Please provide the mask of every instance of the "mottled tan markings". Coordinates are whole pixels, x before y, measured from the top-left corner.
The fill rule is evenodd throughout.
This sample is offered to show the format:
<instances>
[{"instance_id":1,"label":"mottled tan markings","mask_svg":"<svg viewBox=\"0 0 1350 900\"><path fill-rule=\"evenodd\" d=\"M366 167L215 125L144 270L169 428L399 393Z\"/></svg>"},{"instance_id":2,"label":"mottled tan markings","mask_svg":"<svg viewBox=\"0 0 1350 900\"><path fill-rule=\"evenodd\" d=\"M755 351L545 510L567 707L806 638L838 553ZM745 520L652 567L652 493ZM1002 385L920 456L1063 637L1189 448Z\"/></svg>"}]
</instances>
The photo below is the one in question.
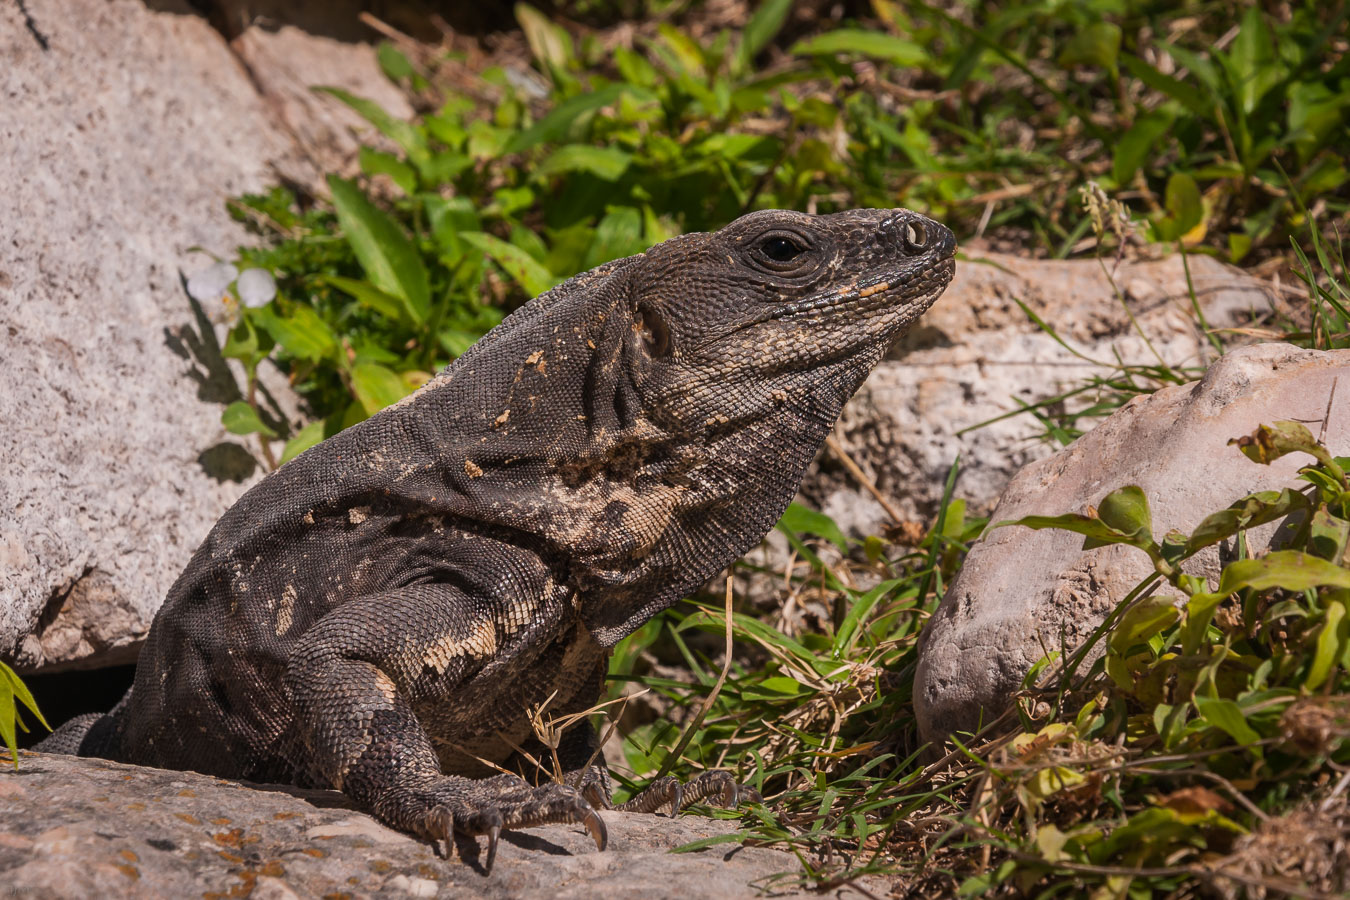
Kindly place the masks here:
<instances>
[{"instance_id":1,"label":"mottled tan markings","mask_svg":"<svg viewBox=\"0 0 1350 900\"><path fill-rule=\"evenodd\" d=\"M298 592L293 584L287 584L281 593L276 618L275 633L278 638L283 636L292 628L295 602L298 598Z\"/></svg>"},{"instance_id":2,"label":"mottled tan markings","mask_svg":"<svg viewBox=\"0 0 1350 900\"><path fill-rule=\"evenodd\" d=\"M483 476L483 469L471 460L466 459L464 463L464 472L471 478L477 478Z\"/></svg>"},{"instance_id":3,"label":"mottled tan markings","mask_svg":"<svg viewBox=\"0 0 1350 900\"><path fill-rule=\"evenodd\" d=\"M483 619L474 623L467 634L459 633L449 634L430 644L422 656L423 664L432 668L439 673L444 673L453 659L465 656L475 659L488 659L496 653L498 645L495 625L490 621Z\"/></svg>"},{"instance_id":4,"label":"mottled tan markings","mask_svg":"<svg viewBox=\"0 0 1350 900\"><path fill-rule=\"evenodd\" d=\"M360 506L358 507L353 507L348 510L348 520L351 525L359 525L366 521L371 511L370 506Z\"/></svg>"}]
</instances>

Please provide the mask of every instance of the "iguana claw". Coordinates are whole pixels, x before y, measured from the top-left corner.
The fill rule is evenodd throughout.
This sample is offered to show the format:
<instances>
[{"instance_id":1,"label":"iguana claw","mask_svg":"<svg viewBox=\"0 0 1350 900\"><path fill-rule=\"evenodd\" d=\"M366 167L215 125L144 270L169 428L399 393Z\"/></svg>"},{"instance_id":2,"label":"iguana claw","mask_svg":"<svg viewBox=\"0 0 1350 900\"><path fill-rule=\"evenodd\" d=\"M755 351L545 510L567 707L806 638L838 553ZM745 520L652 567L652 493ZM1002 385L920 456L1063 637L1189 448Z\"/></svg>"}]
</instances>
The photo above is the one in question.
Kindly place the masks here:
<instances>
[{"instance_id":1,"label":"iguana claw","mask_svg":"<svg viewBox=\"0 0 1350 900\"><path fill-rule=\"evenodd\" d=\"M593 808L586 816L583 823L596 845L598 851L605 851L607 844L607 830L603 820Z\"/></svg>"}]
</instances>

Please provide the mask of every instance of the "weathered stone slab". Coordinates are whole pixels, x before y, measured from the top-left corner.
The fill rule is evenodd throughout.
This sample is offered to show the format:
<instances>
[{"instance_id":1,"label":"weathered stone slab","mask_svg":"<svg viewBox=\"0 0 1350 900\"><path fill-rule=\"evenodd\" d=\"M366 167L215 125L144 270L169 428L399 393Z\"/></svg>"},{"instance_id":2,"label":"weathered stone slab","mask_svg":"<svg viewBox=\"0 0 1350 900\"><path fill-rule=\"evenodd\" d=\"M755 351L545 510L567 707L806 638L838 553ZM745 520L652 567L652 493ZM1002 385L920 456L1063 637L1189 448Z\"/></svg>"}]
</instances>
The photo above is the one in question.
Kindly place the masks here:
<instances>
[{"instance_id":1,"label":"weathered stone slab","mask_svg":"<svg viewBox=\"0 0 1350 900\"><path fill-rule=\"evenodd\" d=\"M276 898L345 897L568 898L746 898L764 896L753 885L780 873L800 872L798 860L786 852L727 844L692 853L670 854L674 847L731 830L732 824L685 814L681 818L604 812L611 844L600 853L582 827L550 826L503 834L492 873L482 872L486 839L458 841L454 859L442 859L431 846L346 807L342 794L251 786L202 775L52 755L24 753L18 774L7 766L0 773L0 883L7 898L164 897L231 897ZM862 893L845 888L830 896L861 897ZM886 893L876 880L867 880L870 891ZM805 896L789 889L777 896Z\"/></svg>"}]
</instances>

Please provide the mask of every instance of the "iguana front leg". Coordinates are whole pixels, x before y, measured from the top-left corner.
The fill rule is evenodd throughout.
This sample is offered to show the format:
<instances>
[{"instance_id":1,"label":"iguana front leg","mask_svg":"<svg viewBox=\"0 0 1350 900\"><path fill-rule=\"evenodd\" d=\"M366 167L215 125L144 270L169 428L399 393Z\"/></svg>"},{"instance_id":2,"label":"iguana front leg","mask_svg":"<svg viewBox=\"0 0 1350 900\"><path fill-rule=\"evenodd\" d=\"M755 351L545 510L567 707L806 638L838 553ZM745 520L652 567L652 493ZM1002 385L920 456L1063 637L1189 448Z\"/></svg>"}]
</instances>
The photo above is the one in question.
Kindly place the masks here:
<instances>
[{"instance_id":1,"label":"iguana front leg","mask_svg":"<svg viewBox=\"0 0 1350 900\"><path fill-rule=\"evenodd\" d=\"M414 585L345 604L329 613L306 632L292 653L284 681L294 709L294 761L340 790L384 822L434 841L445 841L449 855L454 832L489 838L485 868L491 870L500 831L546 824L584 824L601 850L606 846L605 823L577 788L557 784L534 786L514 774L479 780L443 774L428 734L413 712L413 705L424 701L451 702L456 690L472 672L499 653L497 630L487 608L449 585Z\"/></svg>"}]
</instances>

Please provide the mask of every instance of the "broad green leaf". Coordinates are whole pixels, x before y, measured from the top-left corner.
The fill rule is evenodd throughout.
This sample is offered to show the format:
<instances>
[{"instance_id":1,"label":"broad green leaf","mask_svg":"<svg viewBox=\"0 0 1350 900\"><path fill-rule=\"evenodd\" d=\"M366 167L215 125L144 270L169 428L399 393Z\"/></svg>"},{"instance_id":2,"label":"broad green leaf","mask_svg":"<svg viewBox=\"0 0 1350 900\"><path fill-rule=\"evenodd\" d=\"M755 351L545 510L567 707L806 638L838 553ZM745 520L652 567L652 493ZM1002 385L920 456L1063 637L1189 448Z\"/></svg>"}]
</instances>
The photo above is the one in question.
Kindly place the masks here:
<instances>
[{"instance_id":1,"label":"broad green leaf","mask_svg":"<svg viewBox=\"0 0 1350 900\"><path fill-rule=\"evenodd\" d=\"M650 245L643 237L643 223L640 211L630 206L620 206L607 213L596 226L594 234L585 254L583 268L593 268L611 260L634 255L643 251Z\"/></svg>"},{"instance_id":2,"label":"broad green leaf","mask_svg":"<svg viewBox=\"0 0 1350 900\"><path fill-rule=\"evenodd\" d=\"M1179 618L1180 613L1176 606L1176 598L1168 595L1153 595L1140 601L1130 608L1117 622L1113 628L1109 640L1110 649L1118 653L1123 653L1135 645L1144 642L1160 633Z\"/></svg>"},{"instance_id":3,"label":"broad green leaf","mask_svg":"<svg viewBox=\"0 0 1350 900\"><path fill-rule=\"evenodd\" d=\"M847 539L832 518L825 514L794 502L789 504L778 523L778 528L794 534L803 533L824 538L832 543L842 552L847 552L848 543Z\"/></svg>"},{"instance_id":4,"label":"broad green leaf","mask_svg":"<svg viewBox=\"0 0 1350 900\"><path fill-rule=\"evenodd\" d=\"M307 425L296 433L285 445L280 462L284 464L320 442L324 439L325 422L321 419Z\"/></svg>"},{"instance_id":5,"label":"broad green leaf","mask_svg":"<svg viewBox=\"0 0 1350 900\"><path fill-rule=\"evenodd\" d=\"M792 8L793 0L762 0L741 34L741 39L736 51L735 68L738 73L749 72L755 58L772 40L779 32Z\"/></svg>"},{"instance_id":6,"label":"broad green leaf","mask_svg":"<svg viewBox=\"0 0 1350 900\"><path fill-rule=\"evenodd\" d=\"M886 61L902 66L913 67L921 66L929 61L929 53L917 43L880 32L855 29L836 29L796 42L789 51L794 55L824 55L855 54Z\"/></svg>"},{"instance_id":7,"label":"broad green leaf","mask_svg":"<svg viewBox=\"0 0 1350 900\"><path fill-rule=\"evenodd\" d=\"M256 409L246 401L235 401L225 408L221 417L222 425L231 433L242 435L260 433L270 438L276 438L276 432L262 421Z\"/></svg>"},{"instance_id":8,"label":"broad green leaf","mask_svg":"<svg viewBox=\"0 0 1350 900\"><path fill-rule=\"evenodd\" d=\"M1132 126L1116 142L1113 155L1112 174L1118 186L1125 187L1132 179L1145 159L1149 157L1158 139L1168 132L1174 121L1173 116L1163 111L1152 111L1140 115Z\"/></svg>"},{"instance_id":9,"label":"broad green leaf","mask_svg":"<svg viewBox=\"0 0 1350 900\"><path fill-rule=\"evenodd\" d=\"M391 43L387 41L382 41L377 48L377 59L383 72L390 80L397 81L404 78L410 78L415 74L415 70L408 58Z\"/></svg>"},{"instance_id":10,"label":"broad green leaf","mask_svg":"<svg viewBox=\"0 0 1350 900\"><path fill-rule=\"evenodd\" d=\"M338 348L337 340L326 322L309 306L297 303L284 318L270 307L254 310L253 318L292 356L317 362L326 358Z\"/></svg>"},{"instance_id":11,"label":"broad green leaf","mask_svg":"<svg viewBox=\"0 0 1350 900\"><path fill-rule=\"evenodd\" d=\"M1168 213L1166 238L1174 240L1180 238L1201 222L1203 215L1203 202L1197 183L1191 175L1185 172L1176 172L1169 178L1165 192L1165 207Z\"/></svg>"},{"instance_id":12,"label":"broad green leaf","mask_svg":"<svg viewBox=\"0 0 1350 900\"><path fill-rule=\"evenodd\" d=\"M365 281L338 276L326 275L319 278L322 283L328 284L350 295L361 304L393 321L408 322L407 308L399 298L385 292Z\"/></svg>"},{"instance_id":13,"label":"broad green leaf","mask_svg":"<svg viewBox=\"0 0 1350 900\"><path fill-rule=\"evenodd\" d=\"M1301 591L1324 586L1350 589L1350 570L1298 550L1280 550L1257 559L1238 560L1228 564L1221 575L1218 594L1225 595L1244 589L1266 590L1277 588L1294 591Z\"/></svg>"},{"instance_id":14,"label":"broad green leaf","mask_svg":"<svg viewBox=\"0 0 1350 900\"><path fill-rule=\"evenodd\" d=\"M345 90L333 87L316 87L312 90L333 96L354 110L402 148L415 165L426 158L429 152L425 138L414 124L393 116L373 101L356 96ZM330 188L335 176L329 175Z\"/></svg>"},{"instance_id":15,"label":"broad green leaf","mask_svg":"<svg viewBox=\"0 0 1350 900\"><path fill-rule=\"evenodd\" d=\"M405 195L412 195L417 190L417 175L413 167L395 155L363 146L359 151L359 164L363 172L370 176L386 174Z\"/></svg>"},{"instance_id":16,"label":"broad green leaf","mask_svg":"<svg viewBox=\"0 0 1350 900\"><path fill-rule=\"evenodd\" d=\"M1261 425L1251 434L1228 440L1228 445L1236 445L1243 454L1253 461L1263 464L1268 464L1289 453L1302 452L1313 456L1334 472L1337 478L1343 478L1339 468L1325 448L1321 447L1302 423L1291 421L1277 421L1271 425Z\"/></svg>"},{"instance_id":17,"label":"broad green leaf","mask_svg":"<svg viewBox=\"0 0 1350 900\"><path fill-rule=\"evenodd\" d=\"M367 415L372 415L382 409L399 401L410 392L407 386L398 374L384 366L376 363L363 363L353 367L351 375L352 389Z\"/></svg>"},{"instance_id":18,"label":"broad green leaf","mask_svg":"<svg viewBox=\"0 0 1350 900\"><path fill-rule=\"evenodd\" d=\"M546 72L564 71L574 54L572 39L566 30L552 22L536 9L524 3L517 3L514 8L515 16L525 35L532 54Z\"/></svg>"},{"instance_id":19,"label":"broad green leaf","mask_svg":"<svg viewBox=\"0 0 1350 900\"><path fill-rule=\"evenodd\" d=\"M1130 543L1140 546L1152 543L1151 515L1146 495L1138 486L1130 485L1118 489L1107 495L1098 506L1098 518L1117 533L1131 537Z\"/></svg>"},{"instance_id":20,"label":"broad green leaf","mask_svg":"<svg viewBox=\"0 0 1350 900\"><path fill-rule=\"evenodd\" d=\"M428 277L420 255L399 224L386 213L374 205L353 182L331 175L327 178L342 230L369 279L377 288L402 300L412 321L420 324L425 322L430 305Z\"/></svg>"},{"instance_id":21,"label":"broad green leaf","mask_svg":"<svg viewBox=\"0 0 1350 900\"><path fill-rule=\"evenodd\" d=\"M515 135L501 151L508 154L520 152L541 143L553 143L562 139L586 114L614 103L626 92L637 92L632 86L623 84L611 84L597 90L575 96L560 104L531 127ZM650 96L647 92L641 91L640 96Z\"/></svg>"},{"instance_id":22,"label":"broad green leaf","mask_svg":"<svg viewBox=\"0 0 1350 900\"><path fill-rule=\"evenodd\" d=\"M1305 689L1312 691L1321 686L1330 673L1334 664L1342 655L1347 644L1347 635L1350 630L1350 621L1346 615L1347 609L1344 599L1337 599L1329 602L1325 611L1324 621L1319 631L1315 646L1315 653L1304 683Z\"/></svg>"},{"instance_id":23,"label":"broad green leaf","mask_svg":"<svg viewBox=\"0 0 1350 900\"><path fill-rule=\"evenodd\" d=\"M1067 68L1078 65L1093 66L1107 70L1114 75L1117 71L1117 64L1121 43L1121 30L1119 26L1109 22L1102 21L1090 24L1078 30L1068 41L1059 55L1058 64L1062 67Z\"/></svg>"},{"instance_id":24,"label":"broad green leaf","mask_svg":"<svg viewBox=\"0 0 1350 900\"><path fill-rule=\"evenodd\" d=\"M1310 524L1309 549L1314 555L1340 565L1344 565L1346 548L1350 541L1350 521L1331 515L1325 508L1316 510Z\"/></svg>"},{"instance_id":25,"label":"broad green leaf","mask_svg":"<svg viewBox=\"0 0 1350 900\"><path fill-rule=\"evenodd\" d=\"M989 525L989 530L1010 526L1023 526L1038 530L1050 528L1074 532L1085 536L1084 549L1114 544L1126 544L1146 549L1151 547L1151 540L1141 542L1137 536L1118 531L1097 517L1071 513L1056 516L1033 515L1014 520L1004 520Z\"/></svg>"},{"instance_id":26,"label":"broad green leaf","mask_svg":"<svg viewBox=\"0 0 1350 900\"><path fill-rule=\"evenodd\" d=\"M558 281L545 267L522 249L485 232L460 232L460 238L486 253L532 297L537 296L552 288Z\"/></svg>"},{"instance_id":27,"label":"broad green leaf","mask_svg":"<svg viewBox=\"0 0 1350 900\"><path fill-rule=\"evenodd\" d=\"M1129 54L1122 54L1118 60L1129 74L1137 78L1149 87L1162 93L1179 102L1191 112L1204 121L1211 121L1214 115L1214 105L1203 91L1190 84L1179 80L1163 73L1140 58Z\"/></svg>"},{"instance_id":28,"label":"broad green leaf","mask_svg":"<svg viewBox=\"0 0 1350 900\"><path fill-rule=\"evenodd\" d=\"M1251 114L1267 91L1283 78L1283 68L1277 56L1270 29L1258 6L1252 5L1247 8L1228 56L1236 80L1240 104L1244 113Z\"/></svg>"},{"instance_id":29,"label":"broad green leaf","mask_svg":"<svg viewBox=\"0 0 1350 900\"><path fill-rule=\"evenodd\" d=\"M1209 515L1195 528L1185 545L1185 555L1190 555L1205 547L1218 543L1237 534L1242 529L1255 527L1284 517L1296 510L1307 510L1308 502L1304 495L1292 489L1285 489L1281 491L1263 491L1252 494L1236 502L1226 509Z\"/></svg>"},{"instance_id":30,"label":"broad green leaf","mask_svg":"<svg viewBox=\"0 0 1350 900\"><path fill-rule=\"evenodd\" d=\"M1225 732L1239 744L1245 746L1252 744L1260 740L1260 734L1249 725L1240 707L1233 700L1219 699L1198 695L1193 699L1199 716L1213 726Z\"/></svg>"},{"instance_id":31,"label":"broad green leaf","mask_svg":"<svg viewBox=\"0 0 1350 900\"><path fill-rule=\"evenodd\" d=\"M543 177L565 172L576 171L587 172L607 181L617 181L628 168L633 155L613 147L598 147L579 144L569 144L560 148L543 160L535 170L536 175Z\"/></svg>"}]
</instances>

